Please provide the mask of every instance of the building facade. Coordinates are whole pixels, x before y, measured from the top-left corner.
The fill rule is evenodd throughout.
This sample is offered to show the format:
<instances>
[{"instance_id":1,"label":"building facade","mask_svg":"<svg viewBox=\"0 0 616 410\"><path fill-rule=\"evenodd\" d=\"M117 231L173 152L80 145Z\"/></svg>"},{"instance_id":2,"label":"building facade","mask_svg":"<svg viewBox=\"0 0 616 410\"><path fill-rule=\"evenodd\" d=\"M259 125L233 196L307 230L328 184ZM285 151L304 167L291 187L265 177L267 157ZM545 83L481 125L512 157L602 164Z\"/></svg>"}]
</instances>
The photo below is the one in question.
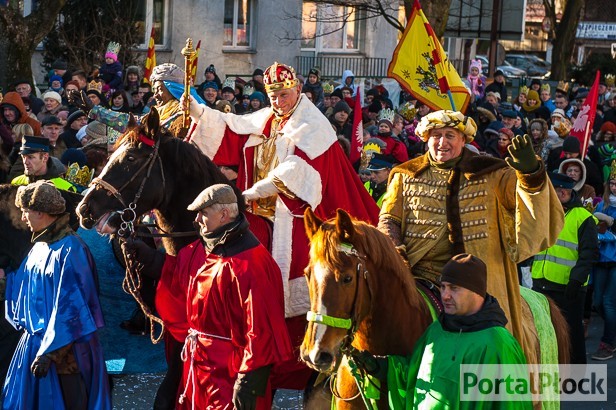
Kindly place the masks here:
<instances>
[{"instance_id":1,"label":"building facade","mask_svg":"<svg viewBox=\"0 0 616 410\"><path fill-rule=\"evenodd\" d=\"M183 66L181 51L188 37L192 38L195 45L201 40L197 74L197 83L203 81L205 68L211 64L215 65L217 73L224 80L225 75L249 76L257 68L264 69L275 61L291 64L304 76L312 66L320 67L325 78L338 79L344 69L351 69L357 77L386 77L386 70L398 38L398 32L382 18L365 19L352 8L343 6L319 5L312 1L291 0L142 0L136 23L143 34L143 42L138 48L145 55L151 27L155 29L157 63L171 62ZM45 75L40 67L41 57L37 55L33 62L33 70L38 81ZM391 0L397 8L398 0Z\"/></svg>"}]
</instances>

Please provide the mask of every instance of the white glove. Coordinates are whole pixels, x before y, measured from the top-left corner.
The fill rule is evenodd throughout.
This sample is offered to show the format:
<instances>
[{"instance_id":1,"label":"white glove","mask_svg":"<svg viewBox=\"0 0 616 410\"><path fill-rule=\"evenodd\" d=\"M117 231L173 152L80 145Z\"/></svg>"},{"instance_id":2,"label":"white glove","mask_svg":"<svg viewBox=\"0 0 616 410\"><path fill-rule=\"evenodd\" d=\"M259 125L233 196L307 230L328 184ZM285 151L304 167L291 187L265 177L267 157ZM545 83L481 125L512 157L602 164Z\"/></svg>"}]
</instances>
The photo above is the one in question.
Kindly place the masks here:
<instances>
[{"instance_id":1,"label":"white glove","mask_svg":"<svg viewBox=\"0 0 616 410\"><path fill-rule=\"evenodd\" d=\"M265 179L260 181L255 184L250 188L246 190L242 193L245 201L252 201L261 198L266 198L279 193L278 189L270 179Z\"/></svg>"},{"instance_id":2,"label":"white glove","mask_svg":"<svg viewBox=\"0 0 616 410\"><path fill-rule=\"evenodd\" d=\"M602 221L607 223L608 227L610 227L612 226L614 222L614 218L606 214L599 212L595 212L594 215L598 220Z\"/></svg>"}]
</instances>

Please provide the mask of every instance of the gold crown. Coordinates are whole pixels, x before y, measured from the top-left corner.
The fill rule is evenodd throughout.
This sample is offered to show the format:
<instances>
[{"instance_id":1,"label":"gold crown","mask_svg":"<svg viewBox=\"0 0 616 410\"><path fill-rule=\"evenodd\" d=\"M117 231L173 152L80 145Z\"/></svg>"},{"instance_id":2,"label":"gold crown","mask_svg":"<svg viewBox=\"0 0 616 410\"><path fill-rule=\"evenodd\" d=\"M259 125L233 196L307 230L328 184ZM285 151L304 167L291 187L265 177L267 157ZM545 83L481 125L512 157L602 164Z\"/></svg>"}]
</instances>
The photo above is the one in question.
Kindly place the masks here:
<instances>
[{"instance_id":1,"label":"gold crown","mask_svg":"<svg viewBox=\"0 0 616 410\"><path fill-rule=\"evenodd\" d=\"M65 174L65 178L64 179L73 184L78 185L85 187L88 186L92 179L94 174L94 169L89 169L87 165L81 168L80 168L78 163L75 162L69 165Z\"/></svg>"},{"instance_id":2,"label":"gold crown","mask_svg":"<svg viewBox=\"0 0 616 410\"><path fill-rule=\"evenodd\" d=\"M556 89L558 90L556 91L560 91L564 93L568 93L569 89L569 83L564 81L559 81L559 82Z\"/></svg>"},{"instance_id":3,"label":"gold crown","mask_svg":"<svg viewBox=\"0 0 616 410\"><path fill-rule=\"evenodd\" d=\"M374 153L381 154L386 147L386 143L382 140L378 138L372 138L367 139L363 146L363 150L370 159Z\"/></svg>"},{"instance_id":4,"label":"gold crown","mask_svg":"<svg viewBox=\"0 0 616 410\"><path fill-rule=\"evenodd\" d=\"M529 91L529 88L527 86L523 85L524 86L521 86L519 90L519 94L522 94L527 95Z\"/></svg>"},{"instance_id":5,"label":"gold crown","mask_svg":"<svg viewBox=\"0 0 616 410\"><path fill-rule=\"evenodd\" d=\"M328 83L324 83L323 85L322 83L323 92L325 95L332 94L334 90L334 88L333 84Z\"/></svg>"},{"instance_id":6,"label":"gold crown","mask_svg":"<svg viewBox=\"0 0 616 410\"><path fill-rule=\"evenodd\" d=\"M249 96L253 94L255 90L251 85L247 85L244 87L243 94L245 96Z\"/></svg>"},{"instance_id":7,"label":"gold crown","mask_svg":"<svg viewBox=\"0 0 616 410\"><path fill-rule=\"evenodd\" d=\"M107 47L106 53L112 53L117 56L119 53L121 47L120 43L110 41Z\"/></svg>"},{"instance_id":8,"label":"gold crown","mask_svg":"<svg viewBox=\"0 0 616 410\"><path fill-rule=\"evenodd\" d=\"M546 84L542 84L540 90L542 91L546 91L546 89L549 93L551 91L550 84L548 83L544 83Z\"/></svg>"},{"instance_id":9,"label":"gold crown","mask_svg":"<svg viewBox=\"0 0 616 410\"><path fill-rule=\"evenodd\" d=\"M605 77L605 82L606 86L611 87L613 87L615 84L616 80L616 76L613 74L607 74Z\"/></svg>"},{"instance_id":10,"label":"gold crown","mask_svg":"<svg viewBox=\"0 0 616 410\"><path fill-rule=\"evenodd\" d=\"M269 92L293 88L299 85L299 81L293 68L293 67L276 62L265 70L263 80L266 92Z\"/></svg>"},{"instance_id":11,"label":"gold crown","mask_svg":"<svg viewBox=\"0 0 616 410\"><path fill-rule=\"evenodd\" d=\"M386 108L387 109L382 109L379 113L378 118L379 122L382 121L387 121L391 124L393 124L396 112L392 109Z\"/></svg>"},{"instance_id":12,"label":"gold crown","mask_svg":"<svg viewBox=\"0 0 616 410\"><path fill-rule=\"evenodd\" d=\"M409 102L407 102L401 106L398 110L398 112L402 117L408 121L413 121L414 118L417 112L417 110L414 105Z\"/></svg>"},{"instance_id":13,"label":"gold crown","mask_svg":"<svg viewBox=\"0 0 616 410\"><path fill-rule=\"evenodd\" d=\"M102 83L99 82L95 80L90 81L87 86L86 92L94 90L102 94L102 90L103 86Z\"/></svg>"}]
</instances>

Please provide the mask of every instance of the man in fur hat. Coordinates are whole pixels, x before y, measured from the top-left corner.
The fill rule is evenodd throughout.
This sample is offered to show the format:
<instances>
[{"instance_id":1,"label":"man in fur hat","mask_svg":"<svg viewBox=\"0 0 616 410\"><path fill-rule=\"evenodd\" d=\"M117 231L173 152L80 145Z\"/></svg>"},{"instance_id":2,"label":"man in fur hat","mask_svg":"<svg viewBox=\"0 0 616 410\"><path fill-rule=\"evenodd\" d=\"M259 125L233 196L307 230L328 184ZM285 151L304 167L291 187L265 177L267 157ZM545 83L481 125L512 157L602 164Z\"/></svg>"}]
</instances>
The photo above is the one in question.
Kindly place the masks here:
<instances>
[{"instance_id":1,"label":"man in fur hat","mask_svg":"<svg viewBox=\"0 0 616 410\"><path fill-rule=\"evenodd\" d=\"M488 267L487 290L500 301L509 321L509 328L532 360L537 355L530 351L528 328L523 326L522 312L516 263L531 257L555 242L563 224L563 210L552 186L547 178L544 166L534 153L529 136L515 136L509 149L510 157L505 160L475 154L465 148L465 144L473 141L476 130L475 121L459 112L443 110L425 115L416 129L416 133L428 146L428 152L393 169L380 214L379 229L388 235L409 263L415 275L437 284L444 265L454 255L465 252L471 253L482 259Z\"/></svg>"},{"instance_id":2,"label":"man in fur hat","mask_svg":"<svg viewBox=\"0 0 616 410\"><path fill-rule=\"evenodd\" d=\"M282 272L287 322L293 343L299 347L305 328L305 314L311 306L303 269L307 265L309 245L303 225L303 212L309 205L321 219L333 217L337 208L343 208L359 219L375 223L379 209L359 179L338 143L336 133L320 110L301 93L302 86L293 68L283 64L275 63L264 72L264 81L272 106L241 116L221 113L191 100L190 107L191 116L197 125L191 141L218 165L234 165L239 167L237 184L243 191L244 200L250 203L252 212L274 222L272 253ZM284 384L290 388L304 388L307 378L287 376ZM304 366L293 360L292 367Z\"/></svg>"},{"instance_id":3,"label":"man in fur hat","mask_svg":"<svg viewBox=\"0 0 616 410\"><path fill-rule=\"evenodd\" d=\"M33 248L17 270L7 275L6 290L7 316L15 328L24 330L19 347L13 357L2 393L3 409L35 408L42 406L49 408L70 408L111 409L111 396L102 351L96 331L104 325L96 289L96 269L93 258L87 247L69 226L69 215L65 213L65 202L57 188L44 180L18 188L15 204L22 212L22 220L26 222L32 233Z\"/></svg>"}]
</instances>

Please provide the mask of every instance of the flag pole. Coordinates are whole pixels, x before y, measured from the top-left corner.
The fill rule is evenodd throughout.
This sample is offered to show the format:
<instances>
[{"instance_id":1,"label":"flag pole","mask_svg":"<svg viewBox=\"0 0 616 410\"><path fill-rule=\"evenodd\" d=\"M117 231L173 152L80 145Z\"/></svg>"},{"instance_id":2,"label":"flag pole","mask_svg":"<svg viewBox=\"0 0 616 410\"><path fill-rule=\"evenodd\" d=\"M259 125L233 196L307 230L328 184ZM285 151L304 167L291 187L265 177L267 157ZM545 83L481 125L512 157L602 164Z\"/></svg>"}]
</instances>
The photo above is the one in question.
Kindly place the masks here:
<instances>
[{"instance_id":1,"label":"flag pole","mask_svg":"<svg viewBox=\"0 0 616 410\"><path fill-rule=\"evenodd\" d=\"M452 111L457 111L455 107L455 105L452 93L451 94L451 90L448 90L447 92L452 109Z\"/></svg>"}]
</instances>

